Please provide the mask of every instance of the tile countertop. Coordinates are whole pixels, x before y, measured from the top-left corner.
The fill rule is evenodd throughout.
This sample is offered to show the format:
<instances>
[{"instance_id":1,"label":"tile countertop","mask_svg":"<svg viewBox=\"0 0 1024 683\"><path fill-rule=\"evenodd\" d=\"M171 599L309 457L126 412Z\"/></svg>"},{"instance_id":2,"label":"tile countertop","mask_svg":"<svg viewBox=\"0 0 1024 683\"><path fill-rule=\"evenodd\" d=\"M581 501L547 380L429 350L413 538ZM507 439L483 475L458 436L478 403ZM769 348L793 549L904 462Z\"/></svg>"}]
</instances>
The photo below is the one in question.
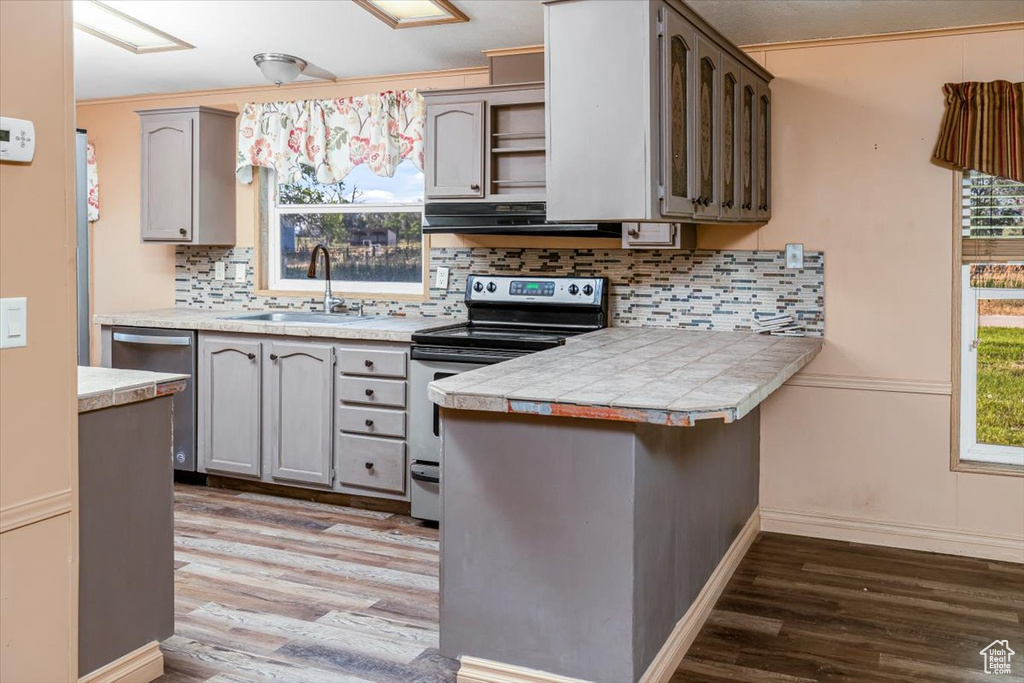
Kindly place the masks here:
<instances>
[{"instance_id":1,"label":"tile countertop","mask_svg":"<svg viewBox=\"0 0 1024 683\"><path fill-rule=\"evenodd\" d=\"M150 372L138 370L129 370L78 366L78 412L82 413L118 405L123 405L146 400L183 391L188 375Z\"/></svg>"},{"instance_id":2,"label":"tile countertop","mask_svg":"<svg viewBox=\"0 0 1024 683\"><path fill-rule=\"evenodd\" d=\"M753 333L618 327L593 332L570 339L566 345L440 380L429 384L429 399L445 408L572 417L689 426L697 420L719 418L729 422L742 418L818 354L824 344L821 338L783 338Z\"/></svg>"},{"instance_id":3,"label":"tile countertop","mask_svg":"<svg viewBox=\"0 0 1024 683\"><path fill-rule=\"evenodd\" d=\"M338 325L278 322L228 319L233 316L271 312L297 312L281 310L206 310L181 307L137 312L93 315L93 322L102 325L111 325L274 335L338 339L399 342L410 343L412 334L449 326L461 322L461 318L447 317L397 316L390 317L384 316L356 323ZM345 314L338 314L340 320L344 320Z\"/></svg>"}]
</instances>

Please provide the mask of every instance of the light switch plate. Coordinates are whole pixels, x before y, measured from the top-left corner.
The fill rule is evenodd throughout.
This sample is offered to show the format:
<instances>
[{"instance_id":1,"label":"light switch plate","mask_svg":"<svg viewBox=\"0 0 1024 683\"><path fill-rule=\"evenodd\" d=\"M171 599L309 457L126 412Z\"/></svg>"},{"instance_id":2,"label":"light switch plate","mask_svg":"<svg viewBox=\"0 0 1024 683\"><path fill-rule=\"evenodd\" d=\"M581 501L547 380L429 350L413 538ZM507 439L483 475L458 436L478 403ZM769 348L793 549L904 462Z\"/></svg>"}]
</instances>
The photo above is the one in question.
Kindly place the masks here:
<instances>
[{"instance_id":1,"label":"light switch plate","mask_svg":"<svg viewBox=\"0 0 1024 683\"><path fill-rule=\"evenodd\" d=\"M0 348L27 347L27 298L21 297L19 298L6 298L0 299Z\"/></svg>"},{"instance_id":2,"label":"light switch plate","mask_svg":"<svg viewBox=\"0 0 1024 683\"><path fill-rule=\"evenodd\" d=\"M790 243L786 245L786 269L801 269L804 267L803 262L804 261L803 256L804 251L802 243Z\"/></svg>"},{"instance_id":3,"label":"light switch plate","mask_svg":"<svg viewBox=\"0 0 1024 683\"><path fill-rule=\"evenodd\" d=\"M234 278L235 282L240 283L244 283L246 279L246 264L240 263L236 264Z\"/></svg>"},{"instance_id":4,"label":"light switch plate","mask_svg":"<svg viewBox=\"0 0 1024 683\"><path fill-rule=\"evenodd\" d=\"M225 280L225 264L223 261L215 262L215 280L221 281Z\"/></svg>"},{"instance_id":5,"label":"light switch plate","mask_svg":"<svg viewBox=\"0 0 1024 683\"><path fill-rule=\"evenodd\" d=\"M450 268L443 266L438 266L436 272L435 283L435 287L444 290L448 290Z\"/></svg>"}]
</instances>

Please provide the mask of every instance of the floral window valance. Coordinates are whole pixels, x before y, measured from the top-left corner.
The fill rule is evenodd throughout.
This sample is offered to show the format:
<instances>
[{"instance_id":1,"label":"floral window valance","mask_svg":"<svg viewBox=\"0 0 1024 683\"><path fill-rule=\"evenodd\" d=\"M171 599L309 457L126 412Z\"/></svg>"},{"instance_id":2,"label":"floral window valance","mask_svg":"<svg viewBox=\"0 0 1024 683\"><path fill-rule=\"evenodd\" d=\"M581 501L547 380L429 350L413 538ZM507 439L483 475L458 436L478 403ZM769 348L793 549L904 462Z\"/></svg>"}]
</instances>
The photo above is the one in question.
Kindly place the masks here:
<instances>
[{"instance_id":1,"label":"floral window valance","mask_svg":"<svg viewBox=\"0 0 1024 683\"><path fill-rule=\"evenodd\" d=\"M993 81L987 82L947 83L944 87L946 110L933 156L937 160L946 162L960 169L971 170L1024 182L1024 82Z\"/></svg>"},{"instance_id":2,"label":"floral window valance","mask_svg":"<svg viewBox=\"0 0 1024 683\"><path fill-rule=\"evenodd\" d=\"M99 206L98 175L96 159L95 147L93 143L87 142L86 152L87 162L87 218L89 222L96 222L99 218Z\"/></svg>"},{"instance_id":3,"label":"floral window valance","mask_svg":"<svg viewBox=\"0 0 1024 683\"><path fill-rule=\"evenodd\" d=\"M329 184L341 182L356 165L365 164L378 176L393 177L397 165L409 158L419 170L423 169L425 114L424 98L415 91L389 91L357 97L246 104L239 125L236 175L241 183L252 182L252 166L271 168L286 182L297 182L301 177L301 164L313 167L319 182Z\"/></svg>"}]
</instances>

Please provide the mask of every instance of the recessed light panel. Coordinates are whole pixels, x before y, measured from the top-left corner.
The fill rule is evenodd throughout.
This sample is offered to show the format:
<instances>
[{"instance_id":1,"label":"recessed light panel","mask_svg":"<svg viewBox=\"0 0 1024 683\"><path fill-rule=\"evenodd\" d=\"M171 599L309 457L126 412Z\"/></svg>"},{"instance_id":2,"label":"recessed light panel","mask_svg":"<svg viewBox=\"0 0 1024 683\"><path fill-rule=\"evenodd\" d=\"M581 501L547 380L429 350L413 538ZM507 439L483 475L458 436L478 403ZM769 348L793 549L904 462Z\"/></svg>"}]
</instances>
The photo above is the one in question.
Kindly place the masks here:
<instances>
[{"instance_id":1,"label":"recessed light panel","mask_svg":"<svg viewBox=\"0 0 1024 683\"><path fill-rule=\"evenodd\" d=\"M393 28L404 28L470 21L468 17L447 0L353 0L359 5L386 23Z\"/></svg>"},{"instance_id":2,"label":"recessed light panel","mask_svg":"<svg viewBox=\"0 0 1024 683\"><path fill-rule=\"evenodd\" d=\"M131 16L95 0L75 0L73 6L75 27L85 32L118 46L138 54L167 51L193 49L192 45L140 21Z\"/></svg>"}]
</instances>

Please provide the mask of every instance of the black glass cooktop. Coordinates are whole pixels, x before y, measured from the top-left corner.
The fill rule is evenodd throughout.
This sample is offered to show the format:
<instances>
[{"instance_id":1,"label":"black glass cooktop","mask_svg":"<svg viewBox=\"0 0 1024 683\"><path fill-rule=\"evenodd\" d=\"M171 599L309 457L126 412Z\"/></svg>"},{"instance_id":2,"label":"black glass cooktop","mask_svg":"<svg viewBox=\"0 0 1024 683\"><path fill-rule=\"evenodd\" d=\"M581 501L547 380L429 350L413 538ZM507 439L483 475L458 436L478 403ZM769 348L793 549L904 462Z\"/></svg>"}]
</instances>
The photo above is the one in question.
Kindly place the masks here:
<instances>
[{"instance_id":1,"label":"black glass cooktop","mask_svg":"<svg viewBox=\"0 0 1024 683\"><path fill-rule=\"evenodd\" d=\"M437 346L467 346L477 348L498 348L532 350L541 350L563 344L566 337L578 334L579 330L571 330L516 328L475 324L468 324L424 333L414 334L412 339L415 344Z\"/></svg>"}]
</instances>

